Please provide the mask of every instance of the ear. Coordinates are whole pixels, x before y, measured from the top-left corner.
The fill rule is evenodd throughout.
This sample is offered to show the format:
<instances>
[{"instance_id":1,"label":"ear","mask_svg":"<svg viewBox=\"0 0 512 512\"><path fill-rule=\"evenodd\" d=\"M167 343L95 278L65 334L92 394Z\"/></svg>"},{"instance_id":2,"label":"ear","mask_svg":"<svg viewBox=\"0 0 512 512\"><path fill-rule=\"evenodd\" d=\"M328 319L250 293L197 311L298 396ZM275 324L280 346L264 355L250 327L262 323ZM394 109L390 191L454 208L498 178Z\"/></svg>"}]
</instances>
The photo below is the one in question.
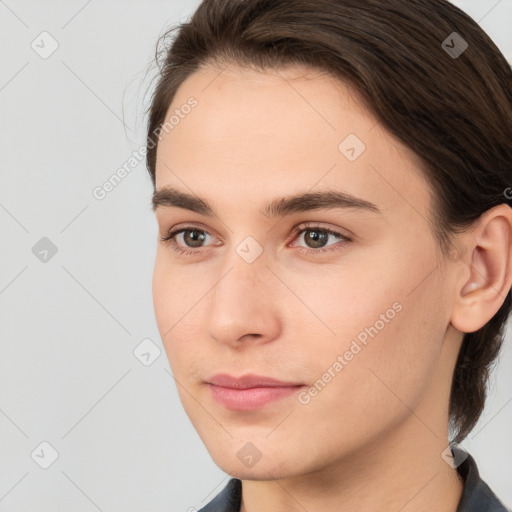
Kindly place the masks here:
<instances>
[{"instance_id":1,"label":"ear","mask_svg":"<svg viewBox=\"0 0 512 512\"><path fill-rule=\"evenodd\" d=\"M511 288L512 282L512 208L505 204L501 204L485 212L476 222L465 242L466 248L465 257L458 262L462 267L462 271L456 281L454 302L451 319L451 324L461 332L467 333L476 331L485 325L495 314L499 310Z\"/></svg>"}]
</instances>

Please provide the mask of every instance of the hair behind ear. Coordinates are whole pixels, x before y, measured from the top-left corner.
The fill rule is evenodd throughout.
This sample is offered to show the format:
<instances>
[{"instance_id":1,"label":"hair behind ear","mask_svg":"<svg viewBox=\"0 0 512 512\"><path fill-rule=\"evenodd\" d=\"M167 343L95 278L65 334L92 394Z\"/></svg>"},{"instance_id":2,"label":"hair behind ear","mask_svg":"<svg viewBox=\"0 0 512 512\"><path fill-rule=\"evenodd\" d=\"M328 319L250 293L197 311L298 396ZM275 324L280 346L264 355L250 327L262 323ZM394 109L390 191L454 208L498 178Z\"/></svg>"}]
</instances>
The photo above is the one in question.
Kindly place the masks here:
<instances>
[{"instance_id":1,"label":"hair behind ear","mask_svg":"<svg viewBox=\"0 0 512 512\"><path fill-rule=\"evenodd\" d=\"M500 309L485 326L475 332L465 334L455 367L450 397L449 410L452 430L456 433L452 441L459 443L463 441L475 426L484 408L488 390L489 376L500 353L507 323L511 310L511 294L509 293Z\"/></svg>"}]
</instances>

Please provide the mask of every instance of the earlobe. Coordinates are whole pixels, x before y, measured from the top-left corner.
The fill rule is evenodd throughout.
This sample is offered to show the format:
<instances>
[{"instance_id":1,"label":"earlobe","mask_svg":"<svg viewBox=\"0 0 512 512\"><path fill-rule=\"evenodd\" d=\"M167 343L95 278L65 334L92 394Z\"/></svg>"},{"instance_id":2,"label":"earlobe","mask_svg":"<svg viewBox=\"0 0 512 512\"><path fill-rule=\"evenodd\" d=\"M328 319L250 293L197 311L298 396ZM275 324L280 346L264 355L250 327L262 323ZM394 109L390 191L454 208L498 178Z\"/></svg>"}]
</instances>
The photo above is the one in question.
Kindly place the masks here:
<instances>
[{"instance_id":1,"label":"earlobe","mask_svg":"<svg viewBox=\"0 0 512 512\"><path fill-rule=\"evenodd\" d=\"M512 208L505 204L501 204L487 211L476 223L466 241L468 249L467 257L458 263L465 266L464 277L457 281L455 291L456 295L450 323L460 331L465 333L474 332L481 328L492 318L502 305L512 285Z\"/></svg>"}]
</instances>

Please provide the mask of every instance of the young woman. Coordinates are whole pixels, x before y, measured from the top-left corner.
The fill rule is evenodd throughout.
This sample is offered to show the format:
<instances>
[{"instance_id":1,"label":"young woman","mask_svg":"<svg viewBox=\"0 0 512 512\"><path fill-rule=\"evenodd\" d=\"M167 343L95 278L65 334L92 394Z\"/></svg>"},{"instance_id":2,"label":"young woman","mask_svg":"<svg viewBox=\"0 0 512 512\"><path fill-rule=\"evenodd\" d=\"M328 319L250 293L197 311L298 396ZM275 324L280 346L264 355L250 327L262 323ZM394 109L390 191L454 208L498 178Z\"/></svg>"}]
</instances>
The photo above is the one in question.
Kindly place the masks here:
<instances>
[{"instance_id":1,"label":"young woman","mask_svg":"<svg viewBox=\"0 0 512 512\"><path fill-rule=\"evenodd\" d=\"M149 112L147 163L154 186L153 205L160 231L153 281L155 316L184 408L216 464L233 477L221 493L202 510L219 512L308 511L484 512L508 510L480 477L474 459L458 446L475 425L483 409L490 366L498 356L511 303L512 267L512 74L510 66L484 31L468 16L445 0L204 0L189 21L179 26L172 44L159 53L161 68Z\"/></svg>"}]
</instances>

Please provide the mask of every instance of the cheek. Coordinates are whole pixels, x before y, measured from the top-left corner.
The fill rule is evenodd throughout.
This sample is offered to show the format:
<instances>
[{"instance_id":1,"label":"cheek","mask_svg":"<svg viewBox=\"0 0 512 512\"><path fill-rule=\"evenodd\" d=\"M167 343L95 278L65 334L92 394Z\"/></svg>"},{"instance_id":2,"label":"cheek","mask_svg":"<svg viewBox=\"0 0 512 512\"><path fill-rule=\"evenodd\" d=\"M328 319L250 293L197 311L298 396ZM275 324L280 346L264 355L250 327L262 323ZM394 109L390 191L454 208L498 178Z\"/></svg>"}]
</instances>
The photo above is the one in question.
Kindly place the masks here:
<instances>
[{"instance_id":1,"label":"cheek","mask_svg":"<svg viewBox=\"0 0 512 512\"><path fill-rule=\"evenodd\" d=\"M172 368L174 372L173 366L178 360L182 351L175 349L177 335L186 319L187 306L190 300L189 295L189 290L184 289L183 283L178 272L167 264L163 255L157 253L157 257L154 269L152 285L153 302L155 317L161 338Z\"/></svg>"},{"instance_id":2,"label":"cheek","mask_svg":"<svg viewBox=\"0 0 512 512\"><path fill-rule=\"evenodd\" d=\"M177 283L172 281L172 274L166 270L164 264L161 262L162 258L159 254L160 250L157 250L157 257L153 271L152 290L154 311L161 338L165 344L166 334L172 327L174 323L176 294L174 292Z\"/></svg>"},{"instance_id":3,"label":"cheek","mask_svg":"<svg viewBox=\"0 0 512 512\"><path fill-rule=\"evenodd\" d=\"M399 260L395 249L392 258L383 257L381 262L387 262L385 271L377 265L369 266L362 272L346 272L342 270L330 277L323 274L295 277L295 289L301 289L301 297L317 317L301 315L295 329L300 334L302 356L310 355L311 365L308 369L308 382L329 381L324 387L332 389L323 398L336 404L336 396L347 396L347 405L374 401L373 406L386 415L386 408L378 404L400 403L396 394L412 407L428 384L439 357L445 333L444 317L446 313L442 295L442 283L438 275L432 272L427 250L421 260L418 254L415 259L404 252Z\"/></svg>"},{"instance_id":4,"label":"cheek","mask_svg":"<svg viewBox=\"0 0 512 512\"><path fill-rule=\"evenodd\" d=\"M188 317L188 313L199 300L207 293L208 289L204 279L199 276L197 271L186 270L170 263L165 249L158 248L153 273L152 287L153 302L157 323L161 334L174 331L177 326Z\"/></svg>"},{"instance_id":5,"label":"cheek","mask_svg":"<svg viewBox=\"0 0 512 512\"><path fill-rule=\"evenodd\" d=\"M210 367L204 360L207 356L204 344L205 337L204 308L208 299L208 294L215 282L214 277L206 279L205 273L199 272L191 266L187 268L182 268L169 264L163 249L157 256L153 272L152 289L154 312L161 339L173 374L179 382L183 377L196 379L200 369ZM181 389L178 385L178 390L181 396Z\"/></svg>"},{"instance_id":6,"label":"cheek","mask_svg":"<svg viewBox=\"0 0 512 512\"><path fill-rule=\"evenodd\" d=\"M367 304L367 308L351 315L354 308L345 310L337 325L341 335L327 343L313 343L309 346L312 365L309 377L311 396L303 395L297 419L302 426L307 425L308 436L320 438L329 433L330 443L325 448L327 457L330 450L342 452L348 447L362 445L374 438L395 429L410 416L411 410L415 410L429 391L438 361L443 332L434 313L426 314L422 301L401 297L400 304L389 316L388 323L377 323L380 314L388 312L389 301L376 300ZM343 326L356 335L345 334Z\"/></svg>"}]
</instances>

